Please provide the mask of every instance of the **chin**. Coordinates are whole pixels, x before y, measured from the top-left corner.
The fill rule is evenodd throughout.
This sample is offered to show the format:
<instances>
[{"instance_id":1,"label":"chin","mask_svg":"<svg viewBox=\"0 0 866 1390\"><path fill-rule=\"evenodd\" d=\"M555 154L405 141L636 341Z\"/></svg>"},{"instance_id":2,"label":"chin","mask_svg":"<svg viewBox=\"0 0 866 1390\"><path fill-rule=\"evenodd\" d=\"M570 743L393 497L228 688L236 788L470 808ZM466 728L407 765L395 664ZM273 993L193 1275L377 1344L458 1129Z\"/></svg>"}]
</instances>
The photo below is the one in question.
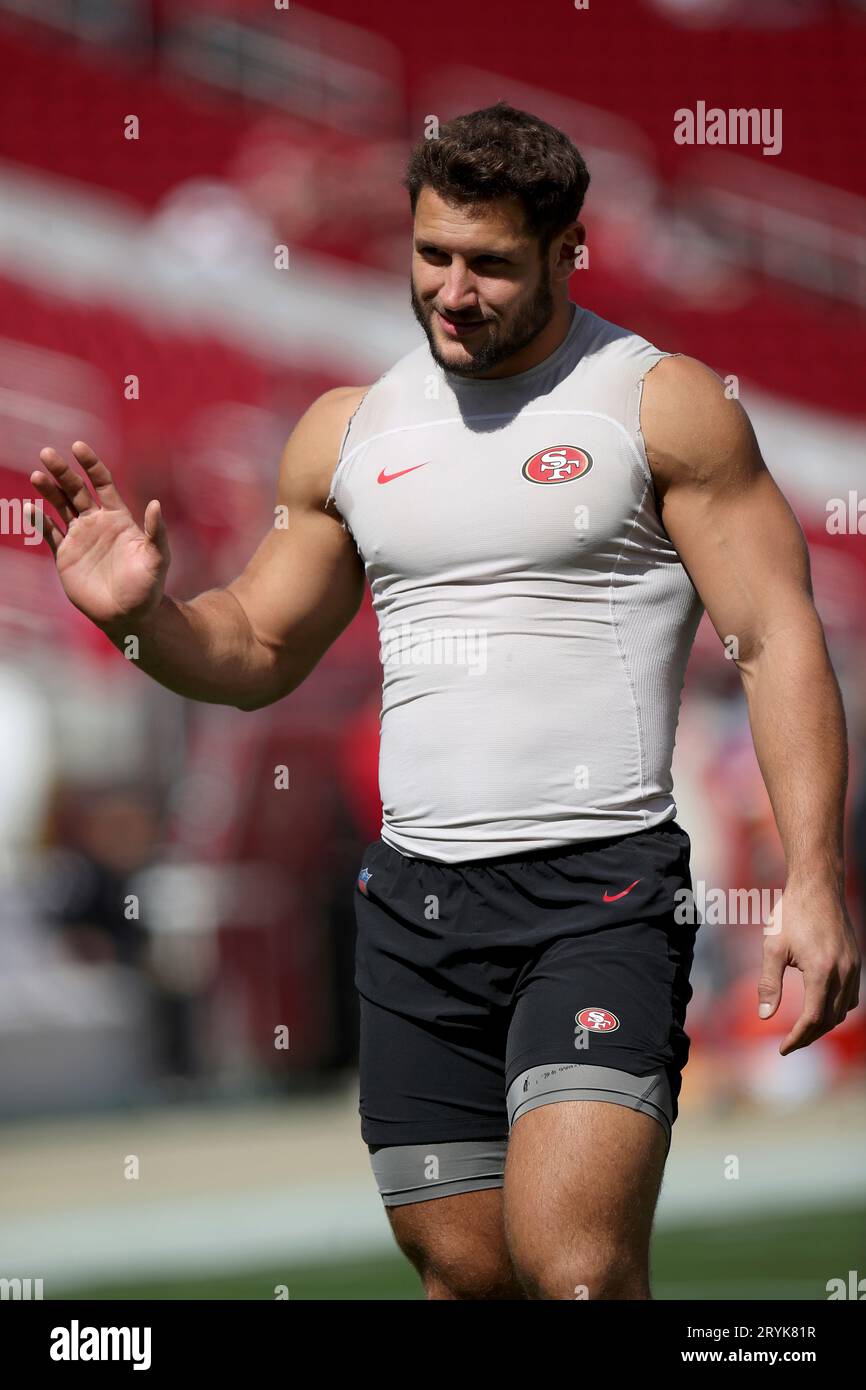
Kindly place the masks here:
<instances>
[{"instance_id":1,"label":"chin","mask_svg":"<svg viewBox=\"0 0 866 1390\"><path fill-rule=\"evenodd\" d=\"M449 370L471 374L475 366L476 359L464 349L456 351L440 353L440 365Z\"/></svg>"},{"instance_id":2,"label":"chin","mask_svg":"<svg viewBox=\"0 0 866 1390\"><path fill-rule=\"evenodd\" d=\"M444 356L460 361L471 360L472 355L464 343L450 339L446 339L443 343L440 339L440 349Z\"/></svg>"}]
</instances>

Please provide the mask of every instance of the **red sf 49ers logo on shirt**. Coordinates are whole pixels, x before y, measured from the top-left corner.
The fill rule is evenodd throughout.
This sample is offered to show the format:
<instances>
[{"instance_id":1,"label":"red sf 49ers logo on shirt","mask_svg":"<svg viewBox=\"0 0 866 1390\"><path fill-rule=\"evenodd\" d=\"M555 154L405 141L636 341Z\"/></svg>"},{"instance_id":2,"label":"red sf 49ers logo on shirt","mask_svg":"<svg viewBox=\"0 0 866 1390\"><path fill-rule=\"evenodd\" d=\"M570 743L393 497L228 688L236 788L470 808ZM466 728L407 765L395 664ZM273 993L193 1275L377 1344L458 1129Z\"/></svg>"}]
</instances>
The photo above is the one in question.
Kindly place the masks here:
<instances>
[{"instance_id":1,"label":"red sf 49ers logo on shirt","mask_svg":"<svg viewBox=\"0 0 866 1390\"><path fill-rule=\"evenodd\" d=\"M583 1009L575 1015L575 1021L582 1028L590 1031L609 1032L616 1030L620 1025L618 1018L611 1012L599 1007L588 1007Z\"/></svg>"},{"instance_id":2,"label":"red sf 49ers logo on shirt","mask_svg":"<svg viewBox=\"0 0 866 1390\"><path fill-rule=\"evenodd\" d=\"M588 452L576 446L558 445L547 448L532 455L524 464L522 470L523 476L535 483L560 483L574 480L585 475L592 468L592 459Z\"/></svg>"}]
</instances>

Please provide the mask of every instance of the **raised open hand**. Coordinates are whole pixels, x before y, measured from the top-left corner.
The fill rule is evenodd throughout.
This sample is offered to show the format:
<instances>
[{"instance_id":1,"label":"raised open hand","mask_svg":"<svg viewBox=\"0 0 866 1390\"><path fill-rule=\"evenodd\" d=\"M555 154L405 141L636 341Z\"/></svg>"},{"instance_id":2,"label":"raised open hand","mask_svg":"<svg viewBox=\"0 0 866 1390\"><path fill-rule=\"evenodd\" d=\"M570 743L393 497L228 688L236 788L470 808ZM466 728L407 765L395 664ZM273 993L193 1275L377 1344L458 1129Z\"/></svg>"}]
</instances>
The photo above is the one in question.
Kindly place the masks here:
<instances>
[{"instance_id":1,"label":"raised open hand","mask_svg":"<svg viewBox=\"0 0 866 1390\"><path fill-rule=\"evenodd\" d=\"M39 451L44 471L34 471L29 479L44 500L54 508L66 531L43 509L42 533L54 556L60 581L69 600L98 626L106 627L126 618L139 619L148 615L160 603L170 560L166 529L158 500L151 500L146 507L143 529L139 527L117 491L110 472L86 443L77 441L71 445L73 457L83 471L84 477L49 446Z\"/></svg>"}]
</instances>

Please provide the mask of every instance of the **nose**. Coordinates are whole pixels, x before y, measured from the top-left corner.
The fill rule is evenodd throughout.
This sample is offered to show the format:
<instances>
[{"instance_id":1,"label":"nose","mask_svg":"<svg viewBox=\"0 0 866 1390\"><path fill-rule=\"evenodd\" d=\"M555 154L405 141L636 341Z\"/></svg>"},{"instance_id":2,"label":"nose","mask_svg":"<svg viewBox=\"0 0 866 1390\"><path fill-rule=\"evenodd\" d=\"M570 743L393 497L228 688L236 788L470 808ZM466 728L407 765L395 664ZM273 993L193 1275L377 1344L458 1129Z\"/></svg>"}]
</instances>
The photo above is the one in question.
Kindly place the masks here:
<instances>
[{"instance_id":1,"label":"nose","mask_svg":"<svg viewBox=\"0 0 866 1390\"><path fill-rule=\"evenodd\" d=\"M478 309L474 297L474 288L471 274L465 265L453 260L447 271L442 288L438 296L438 302L441 308L452 314Z\"/></svg>"}]
</instances>

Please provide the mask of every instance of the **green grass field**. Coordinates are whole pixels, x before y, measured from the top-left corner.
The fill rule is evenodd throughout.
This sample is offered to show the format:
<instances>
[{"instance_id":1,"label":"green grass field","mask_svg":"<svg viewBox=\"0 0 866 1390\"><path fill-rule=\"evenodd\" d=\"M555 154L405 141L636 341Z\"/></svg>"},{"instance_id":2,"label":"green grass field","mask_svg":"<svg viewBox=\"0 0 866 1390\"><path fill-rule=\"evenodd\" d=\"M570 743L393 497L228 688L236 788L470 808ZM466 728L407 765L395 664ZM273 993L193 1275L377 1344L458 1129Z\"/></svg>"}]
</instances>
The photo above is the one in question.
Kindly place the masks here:
<instances>
[{"instance_id":1,"label":"green grass field","mask_svg":"<svg viewBox=\"0 0 866 1390\"><path fill-rule=\"evenodd\" d=\"M789 1300L826 1300L826 1282L832 1277L846 1277L850 1268L866 1276L866 1206L794 1213L723 1225L697 1226L657 1232L653 1244L653 1292L656 1299ZM384 1300L421 1299L423 1295L417 1274L396 1248L394 1254L337 1263L296 1266L188 1279L150 1281L140 1284L70 1290L68 1296L85 1299L273 1299L275 1285L286 1285L291 1300Z\"/></svg>"}]
</instances>

